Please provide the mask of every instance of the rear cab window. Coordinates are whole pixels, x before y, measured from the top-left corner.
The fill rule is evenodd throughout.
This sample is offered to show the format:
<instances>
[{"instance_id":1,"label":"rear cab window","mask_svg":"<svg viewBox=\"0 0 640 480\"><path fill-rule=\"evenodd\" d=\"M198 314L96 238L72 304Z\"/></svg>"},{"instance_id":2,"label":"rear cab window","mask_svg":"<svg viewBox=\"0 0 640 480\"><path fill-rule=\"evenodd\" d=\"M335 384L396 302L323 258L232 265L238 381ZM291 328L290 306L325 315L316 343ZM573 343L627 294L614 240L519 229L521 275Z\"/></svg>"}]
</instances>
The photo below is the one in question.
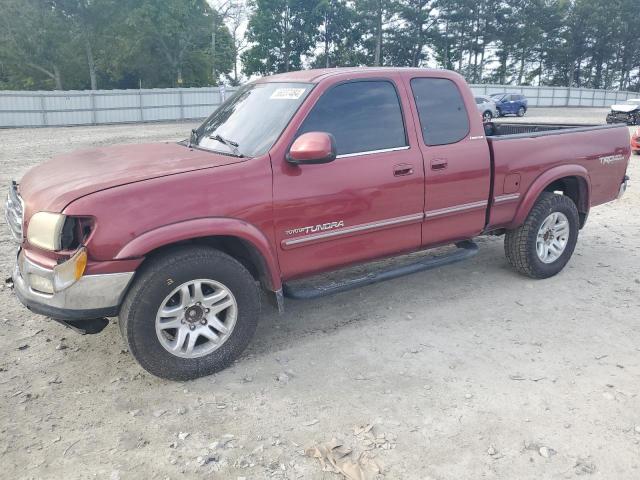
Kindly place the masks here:
<instances>
[{"instance_id":1,"label":"rear cab window","mask_svg":"<svg viewBox=\"0 0 640 480\"><path fill-rule=\"evenodd\" d=\"M408 148L408 144L400 101L394 84L388 80L358 80L332 86L320 97L309 113L295 136L312 131L330 132L335 138L338 156L353 155Z\"/></svg>"},{"instance_id":2,"label":"rear cab window","mask_svg":"<svg viewBox=\"0 0 640 480\"><path fill-rule=\"evenodd\" d=\"M424 144L429 146L444 145L458 142L466 137L470 130L468 113L461 94L455 83L449 79L439 78L413 78L410 83L412 92L419 118Z\"/></svg>"}]
</instances>

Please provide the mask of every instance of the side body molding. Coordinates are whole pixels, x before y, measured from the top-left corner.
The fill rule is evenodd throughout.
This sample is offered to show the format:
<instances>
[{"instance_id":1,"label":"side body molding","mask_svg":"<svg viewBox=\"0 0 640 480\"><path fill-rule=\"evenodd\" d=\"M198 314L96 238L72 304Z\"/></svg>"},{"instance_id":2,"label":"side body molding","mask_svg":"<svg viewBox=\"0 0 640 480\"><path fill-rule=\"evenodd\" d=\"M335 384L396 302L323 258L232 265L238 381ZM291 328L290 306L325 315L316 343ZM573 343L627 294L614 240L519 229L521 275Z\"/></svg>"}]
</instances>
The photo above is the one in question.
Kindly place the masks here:
<instances>
[{"instance_id":1,"label":"side body molding","mask_svg":"<svg viewBox=\"0 0 640 480\"><path fill-rule=\"evenodd\" d=\"M258 267L264 271L265 278L269 283L268 287L276 291L282 287L279 268L275 254L268 240L260 230L251 224L241 220L221 217L194 219L163 226L145 233L137 237L124 246L117 254L116 260L130 258L141 257L158 248L178 242L193 239L216 236L226 236L239 238L251 247L258 253L263 264Z\"/></svg>"},{"instance_id":2,"label":"side body molding","mask_svg":"<svg viewBox=\"0 0 640 480\"><path fill-rule=\"evenodd\" d=\"M579 211L583 213L588 213L590 207L591 189L591 185L588 172L584 166L573 164L562 165L549 169L536 178L528 189L519 205L511 227L516 227L522 225L533 206L540 195L548 185L555 181L565 177L577 177L579 181L580 205L577 205Z\"/></svg>"}]
</instances>

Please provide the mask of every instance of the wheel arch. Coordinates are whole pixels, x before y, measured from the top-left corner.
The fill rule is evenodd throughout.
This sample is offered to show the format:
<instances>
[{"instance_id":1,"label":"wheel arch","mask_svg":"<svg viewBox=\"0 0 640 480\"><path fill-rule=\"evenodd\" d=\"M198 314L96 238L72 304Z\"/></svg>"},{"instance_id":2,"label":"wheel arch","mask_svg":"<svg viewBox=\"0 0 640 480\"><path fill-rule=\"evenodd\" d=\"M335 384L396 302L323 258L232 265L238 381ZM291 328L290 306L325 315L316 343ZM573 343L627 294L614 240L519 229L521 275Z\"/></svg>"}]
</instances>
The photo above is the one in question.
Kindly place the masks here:
<instances>
[{"instance_id":1,"label":"wheel arch","mask_svg":"<svg viewBox=\"0 0 640 480\"><path fill-rule=\"evenodd\" d=\"M513 228L522 225L542 192L560 192L570 198L577 207L580 218L580 228L582 228L586 222L590 207L590 197L591 187L588 173L586 169L579 165L565 165L553 168L545 172L534 181L525 194L516 212L513 223L509 228Z\"/></svg>"},{"instance_id":2,"label":"wheel arch","mask_svg":"<svg viewBox=\"0 0 640 480\"><path fill-rule=\"evenodd\" d=\"M147 232L134 239L127 244L118 252L116 259L139 258L144 256L146 261L175 248L186 245L206 245L224 252L242 263L262 286L269 291L276 292L282 288L280 273L276 257L268 240L261 231L254 226L244 221L226 218L200 218L177 223L161 227Z\"/></svg>"}]
</instances>

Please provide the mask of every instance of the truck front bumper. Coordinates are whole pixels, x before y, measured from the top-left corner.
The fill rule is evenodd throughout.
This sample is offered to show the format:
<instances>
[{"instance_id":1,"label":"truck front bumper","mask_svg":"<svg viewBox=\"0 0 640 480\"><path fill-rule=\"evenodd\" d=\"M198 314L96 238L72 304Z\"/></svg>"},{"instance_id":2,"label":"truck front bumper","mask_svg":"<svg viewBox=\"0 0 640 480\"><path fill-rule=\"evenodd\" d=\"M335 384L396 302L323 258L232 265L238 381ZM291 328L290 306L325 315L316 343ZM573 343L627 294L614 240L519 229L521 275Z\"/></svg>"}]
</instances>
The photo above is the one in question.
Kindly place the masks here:
<instances>
[{"instance_id":1,"label":"truck front bumper","mask_svg":"<svg viewBox=\"0 0 640 480\"><path fill-rule=\"evenodd\" d=\"M135 272L90 275L84 275L79 280L69 287L59 292L47 293L34 289L30 282L31 274L51 280L54 274L53 270L46 269L32 262L20 251L13 273L12 278L15 294L22 304L35 313L47 316L59 321L87 320L118 315L120 305L125 292Z\"/></svg>"}]
</instances>

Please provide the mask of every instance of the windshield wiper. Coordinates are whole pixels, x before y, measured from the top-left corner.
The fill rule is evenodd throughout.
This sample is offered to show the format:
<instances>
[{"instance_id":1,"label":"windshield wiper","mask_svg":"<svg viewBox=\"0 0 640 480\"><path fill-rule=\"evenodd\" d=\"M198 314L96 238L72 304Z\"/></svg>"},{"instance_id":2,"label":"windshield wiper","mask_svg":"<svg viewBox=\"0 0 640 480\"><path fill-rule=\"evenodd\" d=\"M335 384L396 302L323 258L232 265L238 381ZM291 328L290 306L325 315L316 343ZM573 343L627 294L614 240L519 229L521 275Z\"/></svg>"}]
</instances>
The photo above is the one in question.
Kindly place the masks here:
<instances>
[{"instance_id":1,"label":"windshield wiper","mask_svg":"<svg viewBox=\"0 0 640 480\"><path fill-rule=\"evenodd\" d=\"M245 156L238 149L239 145L238 143L224 137L219 134L215 134L208 137L219 142L229 147L233 152L237 156L241 158Z\"/></svg>"}]
</instances>

